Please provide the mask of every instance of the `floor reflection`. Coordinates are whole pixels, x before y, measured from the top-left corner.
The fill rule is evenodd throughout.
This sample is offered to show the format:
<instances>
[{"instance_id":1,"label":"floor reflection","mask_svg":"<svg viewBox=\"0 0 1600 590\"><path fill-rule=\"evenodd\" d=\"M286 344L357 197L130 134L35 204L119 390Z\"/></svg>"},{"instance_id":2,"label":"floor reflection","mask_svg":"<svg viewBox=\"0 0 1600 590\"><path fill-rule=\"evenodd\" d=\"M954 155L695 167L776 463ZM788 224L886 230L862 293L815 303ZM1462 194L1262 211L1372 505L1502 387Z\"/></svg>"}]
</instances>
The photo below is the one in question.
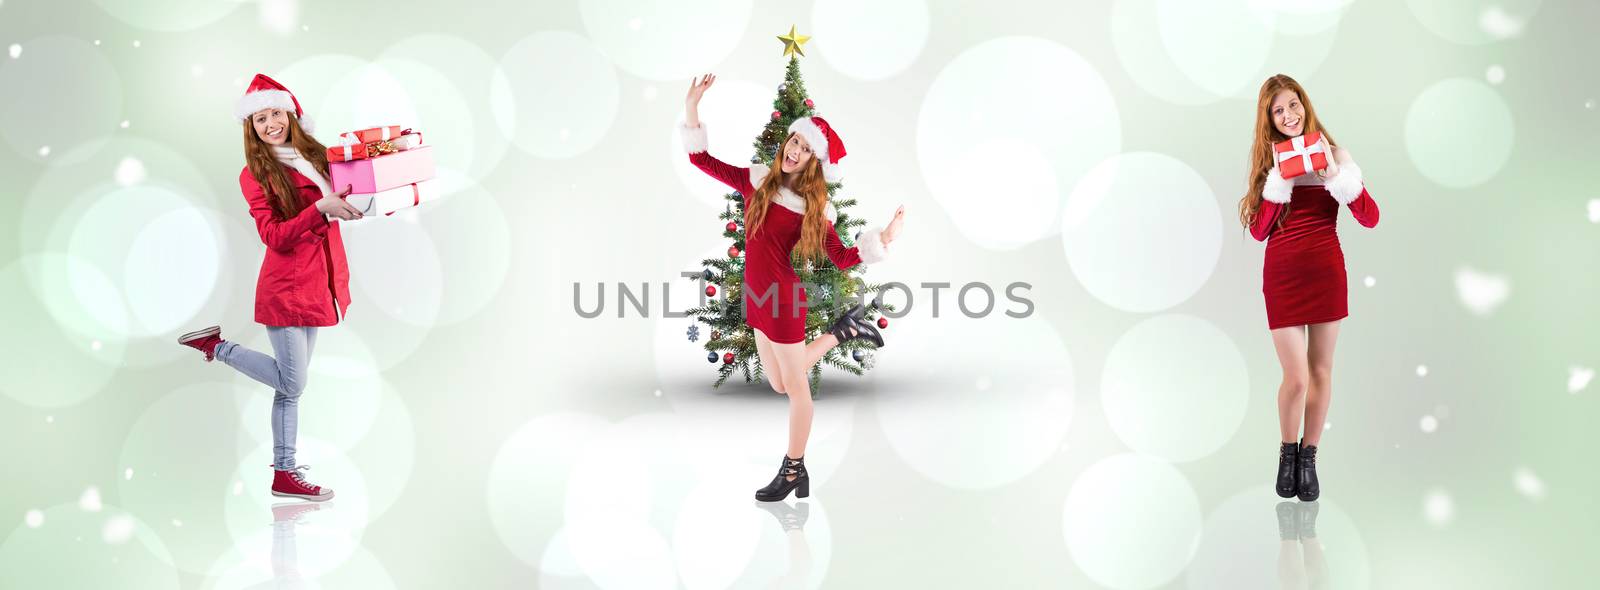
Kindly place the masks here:
<instances>
[{"instance_id":1,"label":"floor reflection","mask_svg":"<svg viewBox=\"0 0 1600 590\"><path fill-rule=\"evenodd\" d=\"M309 513L332 508L332 503L288 502L271 505L272 516L271 567L273 575L270 585L264 584L256 587L287 590L311 587L299 569L299 558L296 542L296 527L304 523L303 517Z\"/></svg>"},{"instance_id":2,"label":"floor reflection","mask_svg":"<svg viewBox=\"0 0 1600 590\"><path fill-rule=\"evenodd\" d=\"M788 545L788 570L772 584L771 588L800 589L809 588L813 565L813 557L803 529L809 517L810 505L807 501L791 505L787 502L755 502L756 506L772 515L782 528Z\"/></svg>"},{"instance_id":3,"label":"floor reflection","mask_svg":"<svg viewBox=\"0 0 1600 590\"><path fill-rule=\"evenodd\" d=\"M1322 544L1316 533L1316 520L1321 505L1317 502L1283 501L1275 506L1279 531L1278 575L1280 588L1287 590L1301 590L1329 588L1329 577Z\"/></svg>"}]
</instances>

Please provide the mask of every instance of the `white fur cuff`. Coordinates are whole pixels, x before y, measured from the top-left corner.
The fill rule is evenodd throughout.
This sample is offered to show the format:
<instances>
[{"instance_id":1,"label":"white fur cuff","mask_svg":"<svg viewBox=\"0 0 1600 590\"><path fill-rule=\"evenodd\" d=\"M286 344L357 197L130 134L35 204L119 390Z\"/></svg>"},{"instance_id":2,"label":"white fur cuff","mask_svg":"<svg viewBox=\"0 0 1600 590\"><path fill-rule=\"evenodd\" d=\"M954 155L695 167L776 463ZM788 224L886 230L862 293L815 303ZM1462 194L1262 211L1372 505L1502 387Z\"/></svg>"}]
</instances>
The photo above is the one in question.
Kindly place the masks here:
<instances>
[{"instance_id":1,"label":"white fur cuff","mask_svg":"<svg viewBox=\"0 0 1600 590\"><path fill-rule=\"evenodd\" d=\"M1337 175L1325 181L1325 187L1336 201L1343 205L1348 205L1359 197L1363 190L1363 180L1360 168L1352 162L1340 165L1340 170Z\"/></svg>"},{"instance_id":2,"label":"white fur cuff","mask_svg":"<svg viewBox=\"0 0 1600 590\"><path fill-rule=\"evenodd\" d=\"M680 134L685 150L690 154L705 152L708 150L708 136L703 122L700 126L691 128L684 124L680 125Z\"/></svg>"},{"instance_id":3,"label":"white fur cuff","mask_svg":"<svg viewBox=\"0 0 1600 590\"><path fill-rule=\"evenodd\" d=\"M1293 186L1291 181L1283 179L1278 168L1269 170L1262 189L1262 195L1265 200L1281 204L1290 202Z\"/></svg>"},{"instance_id":4,"label":"white fur cuff","mask_svg":"<svg viewBox=\"0 0 1600 590\"><path fill-rule=\"evenodd\" d=\"M857 241L858 252L863 264L872 264L883 261L887 256L887 249L880 237L881 229L872 229L863 232Z\"/></svg>"}]
</instances>

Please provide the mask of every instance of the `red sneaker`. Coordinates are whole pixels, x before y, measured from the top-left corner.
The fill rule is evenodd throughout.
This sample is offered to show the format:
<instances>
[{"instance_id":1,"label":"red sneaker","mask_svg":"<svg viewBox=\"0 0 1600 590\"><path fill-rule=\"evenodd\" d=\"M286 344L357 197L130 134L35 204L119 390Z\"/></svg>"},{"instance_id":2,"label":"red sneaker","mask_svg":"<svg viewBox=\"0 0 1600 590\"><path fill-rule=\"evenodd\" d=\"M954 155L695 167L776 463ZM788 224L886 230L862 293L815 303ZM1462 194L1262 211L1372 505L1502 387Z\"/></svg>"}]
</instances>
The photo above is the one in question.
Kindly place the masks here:
<instances>
[{"instance_id":1,"label":"red sneaker","mask_svg":"<svg viewBox=\"0 0 1600 590\"><path fill-rule=\"evenodd\" d=\"M324 501L330 499L334 496L333 490L310 484L304 478L302 472L310 468L303 465L292 469L286 470L275 469L275 476L271 491L273 496L299 498L312 501Z\"/></svg>"},{"instance_id":2,"label":"red sneaker","mask_svg":"<svg viewBox=\"0 0 1600 590\"><path fill-rule=\"evenodd\" d=\"M200 351L205 354L205 359L208 363L214 359L216 347L222 342L219 325L202 329L179 336L178 343Z\"/></svg>"}]
</instances>

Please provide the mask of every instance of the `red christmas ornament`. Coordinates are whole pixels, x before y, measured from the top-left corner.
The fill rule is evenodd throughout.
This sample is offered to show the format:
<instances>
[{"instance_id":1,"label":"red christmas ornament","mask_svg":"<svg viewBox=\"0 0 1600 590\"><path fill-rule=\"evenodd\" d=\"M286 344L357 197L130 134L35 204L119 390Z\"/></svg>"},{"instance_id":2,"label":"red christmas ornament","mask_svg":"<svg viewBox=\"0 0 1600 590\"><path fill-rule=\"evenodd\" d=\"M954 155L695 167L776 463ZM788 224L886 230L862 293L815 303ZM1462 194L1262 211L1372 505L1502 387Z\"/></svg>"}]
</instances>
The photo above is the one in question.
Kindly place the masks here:
<instances>
[{"instance_id":1,"label":"red christmas ornament","mask_svg":"<svg viewBox=\"0 0 1600 590\"><path fill-rule=\"evenodd\" d=\"M814 107L814 103L812 99L807 99L804 101L804 105L808 108L812 108Z\"/></svg>"},{"instance_id":2,"label":"red christmas ornament","mask_svg":"<svg viewBox=\"0 0 1600 590\"><path fill-rule=\"evenodd\" d=\"M708 285L705 290L705 292L708 297L715 296L716 292L716 287L713 285Z\"/></svg>"},{"instance_id":3,"label":"red christmas ornament","mask_svg":"<svg viewBox=\"0 0 1600 590\"><path fill-rule=\"evenodd\" d=\"M776 110L772 112L771 117L775 121L780 119L781 117L781 112Z\"/></svg>"},{"instance_id":4,"label":"red christmas ornament","mask_svg":"<svg viewBox=\"0 0 1600 590\"><path fill-rule=\"evenodd\" d=\"M740 251L738 247L734 246L730 246L729 251L728 249L728 254L730 258L736 258L740 255Z\"/></svg>"},{"instance_id":5,"label":"red christmas ornament","mask_svg":"<svg viewBox=\"0 0 1600 590\"><path fill-rule=\"evenodd\" d=\"M880 317L877 323L880 329L886 329L888 324L887 318Z\"/></svg>"},{"instance_id":6,"label":"red christmas ornament","mask_svg":"<svg viewBox=\"0 0 1600 590\"><path fill-rule=\"evenodd\" d=\"M732 364L734 361L734 354L730 352L724 354L723 358L724 364Z\"/></svg>"},{"instance_id":7,"label":"red christmas ornament","mask_svg":"<svg viewBox=\"0 0 1600 590\"><path fill-rule=\"evenodd\" d=\"M736 222L729 221L725 227L727 232L737 232L737 226Z\"/></svg>"}]
</instances>

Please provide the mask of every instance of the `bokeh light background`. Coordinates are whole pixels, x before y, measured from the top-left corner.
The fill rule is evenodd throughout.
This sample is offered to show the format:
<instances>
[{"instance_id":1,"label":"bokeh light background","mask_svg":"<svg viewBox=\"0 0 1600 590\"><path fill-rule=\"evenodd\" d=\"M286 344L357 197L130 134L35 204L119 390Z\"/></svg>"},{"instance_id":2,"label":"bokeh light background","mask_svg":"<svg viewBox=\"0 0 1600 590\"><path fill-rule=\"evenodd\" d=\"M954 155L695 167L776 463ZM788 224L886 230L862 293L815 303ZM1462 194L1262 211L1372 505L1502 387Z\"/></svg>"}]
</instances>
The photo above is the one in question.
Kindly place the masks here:
<instances>
[{"instance_id":1,"label":"bokeh light background","mask_svg":"<svg viewBox=\"0 0 1600 590\"><path fill-rule=\"evenodd\" d=\"M1259 81L1281 71L1304 82L1330 131L1358 158L1385 216L1374 232L1342 220L1352 313L1338 343L1334 404L1322 454L1326 588L1587 586L1600 522L1586 436L1598 406L1592 372L1600 362L1600 195L1591 179L1600 124L1598 6L1541 0L949 2L931 0L659 3L642 0L506 3L105 0L70 3L0 1L0 267L0 424L5 490L0 496L0 585L11 587L238 588L298 579L323 588L456 587L636 588L1085 586L1123 589L1277 587L1280 556L1271 485L1277 373L1258 287L1262 250L1234 221ZM744 158L783 71L777 35L793 24L814 37L801 64L810 93L851 146L846 191L875 222L907 203L912 219L893 259L870 270L874 281L1032 283L1033 317L963 318L947 288L935 319L928 289L915 288L915 310L895 322L868 378L827 375L809 461L817 479L804 534L787 533L748 499L782 451L784 402L762 384L709 389L712 372L682 319L659 317L663 281L681 310L695 289L677 276L720 250L720 188L686 166L674 132L689 76L711 70L723 78L703 104L716 154ZM265 389L171 342L180 331L220 322L229 338L265 348L264 331L250 320L261 250L235 183L242 161L231 104L257 70L283 80L309 108L324 141L349 128L393 121L425 130L449 197L411 212L346 227L355 301L347 325L322 332L302 410L300 461L340 496L294 525L273 524ZM653 317L579 319L572 306L572 283L652 283Z\"/></svg>"}]
</instances>

